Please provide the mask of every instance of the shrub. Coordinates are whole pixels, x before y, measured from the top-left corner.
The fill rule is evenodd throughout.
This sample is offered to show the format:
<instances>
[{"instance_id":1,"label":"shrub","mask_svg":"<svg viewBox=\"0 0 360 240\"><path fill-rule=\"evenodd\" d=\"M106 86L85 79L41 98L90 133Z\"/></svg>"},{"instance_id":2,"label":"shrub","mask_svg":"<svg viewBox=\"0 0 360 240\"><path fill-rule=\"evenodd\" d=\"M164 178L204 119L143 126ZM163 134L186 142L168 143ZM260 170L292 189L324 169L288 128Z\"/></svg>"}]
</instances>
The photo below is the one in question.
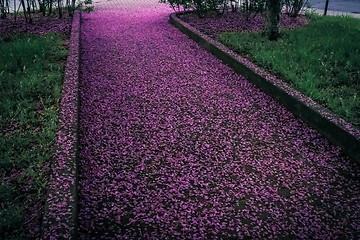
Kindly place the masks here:
<instances>
[{"instance_id":1,"label":"shrub","mask_svg":"<svg viewBox=\"0 0 360 240\"><path fill-rule=\"evenodd\" d=\"M283 0L282 3L282 4L285 8L286 13L290 15L292 17L297 17L303 9L305 6L309 5L309 4L308 0Z\"/></svg>"},{"instance_id":2,"label":"shrub","mask_svg":"<svg viewBox=\"0 0 360 240\"><path fill-rule=\"evenodd\" d=\"M241 8L243 12L247 18L248 20L252 15L254 16L259 13L263 13L265 11L266 5L266 0L244 0L243 4L242 4Z\"/></svg>"},{"instance_id":3,"label":"shrub","mask_svg":"<svg viewBox=\"0 0 360 240\"><path fill-rule=\"evenodd\" d=\"M230 8L233 12L237 10L239 6L239 1L237 0L160 0L161 3L166 3L170 5L174 10L175 11L179 11L183 10L186 11L190 10L195 11L198 15L200 17L204 17L207 13L211 11L216 12L219 14L222 14ZM260 0L256 0L254 1L258 1Z\"/></svg>"},{"instance_id":4,"label":"shrub","mask_svg":"<svg viewBox=\"0 0 360 240\"><path fill-rule=\"evenodd\" d=\"M214 11L221 14L228 10L235 12L239 9L243 12L248 19L255 16L259 13L264 13L266 9L266 0L206 0L160 0L161 3L165 3L169 4L172 9L176 12L181 11L195 11L200 17L204 17L209 11ZM281 0L281 8L285 7L285 12L292 17L297 17L304 8L309 5L308 0Z\"/></svg>"}]
</instances>

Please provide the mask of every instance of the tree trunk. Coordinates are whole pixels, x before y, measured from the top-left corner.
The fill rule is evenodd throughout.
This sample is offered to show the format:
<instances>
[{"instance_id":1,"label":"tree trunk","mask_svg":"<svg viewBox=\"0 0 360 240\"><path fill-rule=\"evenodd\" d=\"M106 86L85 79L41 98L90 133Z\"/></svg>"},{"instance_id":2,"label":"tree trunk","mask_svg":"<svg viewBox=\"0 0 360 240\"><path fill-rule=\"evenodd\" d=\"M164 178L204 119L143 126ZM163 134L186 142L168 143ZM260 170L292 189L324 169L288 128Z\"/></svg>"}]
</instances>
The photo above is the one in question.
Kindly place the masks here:
<instances>
[{"instance_id":1,"label":"tree trunk","mask_svg":"<svg viewBox=\"0 0 360 240\"><path fill-rule=\"evenodd\" d=\"M32 3L32 12L35 13L37 8L35 0L32 0L31 5Z\"/></svg>"},{"instance_id":2,"label":"tree trunk","mask_svg":"<svg viewBox=\"0 0 360 240\"><path fill-rule=\"evenodd\" d=\"M73 13L75 11L76 5L76 0L72 0L71 7L71 12Z\"/></svg>"},{"instance_id":3,"label":"tree trunk","mask_svg":"<svg viewBox=\"0 0 360 240\"><path fill-rule=\"evenodd\" d=\"M58 0L58 9L59 17L61 20L62 16L62 9L61 0Z\"/></svg>"},{"instance_id":4,"label":"tree trunk","mask_svg":"<svg viewBox=\"0 0 360 240\"><path fill-rule=\"evenodd\" d=\"M45 4L45 0L41 1L42 0L38 0L39 7L39 11L43 14L44 17L45 15L45 7L46 9Z\"/></svg>"},{"instance_id":5,"label":"tree trunk","mask_svg":"<svg viewBox=\"0 0 360 240\"><path fill-rule=\"evenodd\" d=\"M2 19L6 18L5 4L5 0L0 0L0 18Z\"/></svg>"},{"instance_id":6,"label":"tree trunk","mask_svg":"<svg viewBox=\"0 0 360 240\"><path fill-rule=\"evenodd\" d=\"M30 2L29 1L31 0L27 0L27 6L28 16L28 20L30 24L32 23L31 12Z\"/></svg>"},{"instance_id":7,"label":"tree trunk","mask_svg":"<svg viewBox=\"0 0 360 240\"><path fill-rule=\"evenodd\" d=\"M268 36L269 40L277 40L280 36L280 16L281 12L280 3L281 0L267 0L266 10L267 18L267 26Z\"/></svg>"},{"instance_id":8,"label":"tree trunk","mask_svg":"<svg viewBox=\"0 0 360 240\"><path fill-rule=\"evenodd\" d=\"M14 19L16 22L17 13L17 11L16 8L17 10L16 5L16 1L14 1Z\"/></svg>"},{"instance_id":9,"label":"tree trunk","mask_svg":"<svg viewBox=\"0 0 360 240\"><path fill-rule=\"evenodd\" d=\"M52 1L54 0L49 0L49 11L48 15L49 17L52 13L52 6L53 2Z\"/></svg>"},{"instance_id":10,"label":"tree trunk","mask_svg":"<svg viewBox=\"0 0 360 240\"><path fill-rule=\"evenodd\" d=\"M26 8L24 0L21 0L21 4L23 8L24 15L26 23L27 21L28 23L28 20Z\"/></svg>"}]
</instances>

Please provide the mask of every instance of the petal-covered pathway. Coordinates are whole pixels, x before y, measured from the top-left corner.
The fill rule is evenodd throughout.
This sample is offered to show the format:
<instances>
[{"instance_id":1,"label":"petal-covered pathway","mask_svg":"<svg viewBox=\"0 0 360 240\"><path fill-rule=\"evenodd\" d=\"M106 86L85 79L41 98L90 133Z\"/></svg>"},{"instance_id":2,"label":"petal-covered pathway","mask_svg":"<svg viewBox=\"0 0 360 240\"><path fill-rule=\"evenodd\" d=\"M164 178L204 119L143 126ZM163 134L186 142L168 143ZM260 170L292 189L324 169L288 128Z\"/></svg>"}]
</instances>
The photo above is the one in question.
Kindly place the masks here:
<instances>
[{"instance_id":1,"label":"petal-covered pathway","mask_svg":"<svg viewBox=\"0 0 360 240\"><path fill-rule=\"evenodd\" d=\"M94 12L83 15L82 39L80 149L79 235L81 239L226 239L230 238L287 239L334 239L339 238L354 239L359 238L360 224L360 171L358 166L342 155L340 149L333 145L243 78L234 72L168 23L168 19L171 9L155 0L112 0L96 3Z\"/></svg>"}]
</instances>

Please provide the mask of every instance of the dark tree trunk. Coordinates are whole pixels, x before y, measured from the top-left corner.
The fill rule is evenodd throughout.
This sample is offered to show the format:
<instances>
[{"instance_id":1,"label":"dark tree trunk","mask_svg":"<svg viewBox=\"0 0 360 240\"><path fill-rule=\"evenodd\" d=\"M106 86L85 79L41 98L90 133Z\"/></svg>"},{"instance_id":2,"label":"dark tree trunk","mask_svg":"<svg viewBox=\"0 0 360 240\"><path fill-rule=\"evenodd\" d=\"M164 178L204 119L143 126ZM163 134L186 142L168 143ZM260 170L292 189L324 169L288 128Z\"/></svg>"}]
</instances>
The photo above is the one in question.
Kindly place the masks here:
<instances>
[{"instance_id":1,"label":"dark tree trunk","mask_svg":"<svg viewBox=\"0 0 360 240\"><path fill-rule=\"evenodd\" d=\"M32 0L31 4L32 2L32 12L35 13L37 7L36 4L35 0Z\"/></svg>"},{"instance_id":2,"label":"dark tree trunk","mask_svg":"<svg viewBox=\"0 0 360 240\"><path fill-rule=\"evenodd\" d=\"M32 23L31 13L31 9L29 0L27 0L27 4L28 18L29 23Z\"/></svg>"},{"instance_id":3,"label":"dark tree trunk","mask_svg":"<svg viewBox=\"0 0 360 240\"><path fill-rule=\"evenodd\" d=\"M16 22L17 13L17 11L16 8L17 10L16 5L16 1L14 1L14 19Z\"/></svg>"},{"instance_id":4,"label":"dark tree trunk","mask_svg":"<svg viewBox=\"0 0 360 240\"><path fill-rule=\"evenodd\" d=\"M61 20L62 16L62 9L61 0L58 0L58 7L59 17Z\"/></svg>"},{"instance_id":5,"label":"dark tree trunk","mask_svg":"<svg viewBox=\"0 0 360 240\"><path fill-rule=\"evenodd\" d=\"M68 11L69 15L71 15L71 9L70 0L66 0L66 7Z\"/></svg>"},{"instance_id":6,"label":"dark tree trunk","mask_svg":"<svg viewBox=\"0 0 360 240\"><path fill-rule=\"evenodd\" d=\"M45 0L41 1L42 0L38 0L39 7L40 13L41 11L44 17L45 15L45 8L46 10L45 4Z\"/></svg>"},{"instance_id":7,"label":"dark tree trunk","mask_svg":"<svg viewBox=\"0 0 360 240\"><path fill-rule=\"evenodd\" d=\"M76 0L72 0L71 8L72 14L75 10L76 6Z\"/></svg>"},{"instance_id":8,"label":"dark tree trunk","mask_svg":"<svg viewBox=\"0 0 360 240\"><path fill-rule=\"evenodd\" d=\"M25 4L24 0L21 0L21 6L22 4L25 19L26 23L27 22L29 21L27 15L26 7Z\"/></svg>"},{"instance_id":9,"label":"dark tree trunk","mask_svg":"<svg viewBox=\"0 0 360 240\"><path fill-rule=\"evenodd\" d=\"M53 4L52 0L49 0L49 11L48 15L50 16L52 13L52 4Z\"/></svg>"},{"instance_id":10,"label":"dark tree trunk","mask_svg":"<svg viewBox=\"0 0 360 240\"><path fill-rule=\"evenodd\" d=\"M0 18L2 19L6 18L5 4L5 0L0 0Z\"/></svg>"},{"instance_id":11,"label":"dark tree trunk","mask_svg":"<svg viewBox=\"0 0 360 240\"><path fill-rule=\"evenodd\" d=\"M281 12L280 1L282 0L267 0L266 8L267 20L267 26L268 36L269 40L277 40L280 36L280 16Z\"/></svg>"}]
</instances>

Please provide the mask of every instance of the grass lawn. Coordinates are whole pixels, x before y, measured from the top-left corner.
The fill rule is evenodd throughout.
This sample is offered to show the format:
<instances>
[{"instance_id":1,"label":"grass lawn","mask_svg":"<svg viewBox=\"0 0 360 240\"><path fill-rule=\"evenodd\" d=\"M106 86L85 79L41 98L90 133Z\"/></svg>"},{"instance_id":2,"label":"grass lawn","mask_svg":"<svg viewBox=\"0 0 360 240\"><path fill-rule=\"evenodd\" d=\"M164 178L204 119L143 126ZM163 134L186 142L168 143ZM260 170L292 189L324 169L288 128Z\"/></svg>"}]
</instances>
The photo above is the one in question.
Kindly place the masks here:
<instances>
[{"instance_id":1,"label":"grass lawn","mask_svg":"<svg viewBox=\"0 0 360 240\"><path fill-rule=\"evenodd\" d=\"M25 34L18 34L0 38L0 168L0 239L31 239L35 237L28 230L28 226L34 226L34 235L39 234L39 228L41 221L42 213L38 213L42 208L45 199L46 187L46 181L48 173L49 163L54 151L53 146L56 140L56 132L58 120L58 107L61 95L64 72L64 65L68 52L63 46L64 36L56 34L37 35Z\"/></svg>"},{"instance_id":2,"label":"grass lawn","mask_svg":"<svg viewBox=\"0 0 360 240\"><path fill-rule=\"evenodd\" d=\"M345 119L360 128L360 19L337 16L322 16L312 15L307 26L289 30L283 30L282 39L276 42L267 40L266 35L261 32L243 33L245 32L225 32L220 35L221 42L242 55L248 58L258 65L266 69L290 83L293 87L329 109L337 116Z\"/></svg>"}]
</instances>

